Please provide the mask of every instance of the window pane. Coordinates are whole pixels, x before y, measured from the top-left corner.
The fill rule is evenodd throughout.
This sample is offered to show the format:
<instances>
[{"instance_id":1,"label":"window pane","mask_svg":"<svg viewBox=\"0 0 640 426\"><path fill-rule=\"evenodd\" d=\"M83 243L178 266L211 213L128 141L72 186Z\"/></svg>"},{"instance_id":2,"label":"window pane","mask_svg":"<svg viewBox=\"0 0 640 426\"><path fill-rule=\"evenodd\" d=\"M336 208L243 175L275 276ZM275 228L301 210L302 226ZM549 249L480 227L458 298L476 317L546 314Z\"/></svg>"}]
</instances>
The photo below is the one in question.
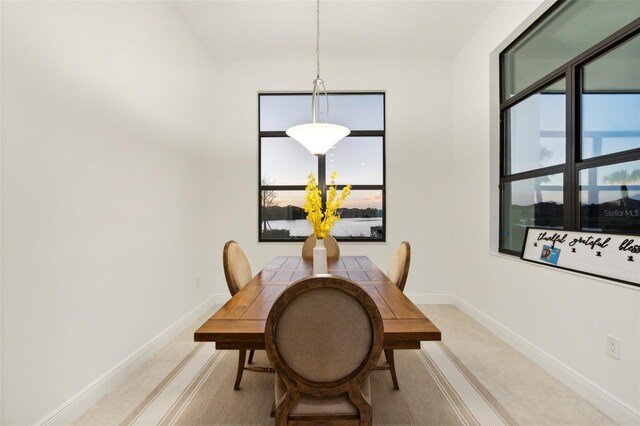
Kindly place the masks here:
<instances>
[{"instance_id":1,"label":"window pane","mask_svg":"<svg viewBox=\"0 0 640 426\"><path fill-rule=\"evenodd\" d=\"M383 145L381 137L350 137L342 140L329 150L326 155L326 171L327 183L330 183L330 179L331 173L335 170L338 174L336 184L349 184L356 185L360 184L369 185L383 185Z\"/></svg>"},{"instance_id":2,"label":"window pane","mask_svg":"<svg viewBox=\"0 0 640 426\"><path fill-rule=\"evenodd\" d=\"M384 96L380 94L361 94L355 95L329 94L329 122L346 126L351 130L384 130ZM311 95L265 95L260 95L260 131L284 131L294 125L309 123L311 119ZM321 96L319 106L319 120L324 122L326 118L326 102L324 96Z\"/></svg>"},{"instance_id":3,"label":"window pane","mask_svg":"<svg viewBox=\"0 0 640 426\"><path fill-rule=\"evenodd\" d=\"M330 233L337 238L360 238L383 239L383 219L382 200L383 190L353 190L340 209L341 215L341 220L336 222Z\"/></svg>"},{"instance_id":4,"label":"window pane","mask_svg":"<svg viewBox=\"0 0 640 426\"><path fill-rule=\"evenodd\" d=\"M506 52L503 57L503 75L505 80L503 86L503 99L507 99L604 39L640 16L640 1L616 0L575 0L566 2L559 7Z\"/></svg>"},{"instance_id":5,"label":"window pane","mask_svg":"<svg viewBox=\"0 0 640 426\"><path fill-rule=\"evenodd\" d=\"M294 125L308 123L311 119L311 95L259 95L260 109L260 131L284 131Z\"/></svg>"},{"instance_id":6,"label":"window pane","mask_svg":"<svg viewBox=\"0 0 640 426\"><path fill-rule=\"evenodd\" d=\"M290 138L261 138L261 181L262 185L306 185L309 173L318 174L317 157L312 154L298 142Z\"/></svg>"},{"instance_id":7,"label":"window pane","mask_svg":"<svg viewBox=\"0 0 640 426\"><path fill-rule=\"evenodd\" d=\"M502 203L502 224L501 228L503 233L502 248L515 251L521 251L526 227L531 226L562 228L563 224L563 174L552 175L507 183L503 184Z\"/></svg>"},{"instance_id":8,"label":"window pane","mask_svg":"<svg viewBox=\"0 0 640 426\"><path fill-rule=\"evenodd\" d=\"M640 38L637 37L585 66L583 72L584 80L582 96L582 158L588 158L633 149L640 147Z\"/></svg>"},{"instance_id":9,"label":"window pane","mask_svg":"<svg viewBox=\"0 0 640 426\"><path fill-rule=\"evenodd\" d=\"M581 227L584 230L594 230L608 232L636 233L640 232L640 160L624 163L581 170L580 175Z\"/></svg>"},{"instance_id":10,"label":"window pane","mask_svg":"<svg viewBox=\"0 0 640 426\"><path fill-rule=\"evenodd\" d=\"M512 174L564 163L565 155L565 89L564 79L542 91L529 97L506 111L506 174Z\"/></svg>"},{"instance_id":11,"label":"window pane","mask_svg":"<svg viewBox=\"0 0 640 426\"><path fill-rule=\"evenodd\" d=\"M329 96L329 122L346 126L351 130L384 130L384 96L381 94L374 94L366 95L362 94L354 95L340 95L337 94ZM325 107L321 101L320 111L324 113ZM324 120L324 114L321 119Z\"/></svg>"},{"instance_id":12,"label":"window pane","mask_svg":"<svg viewBox=\"0 0 640 426\"><path fill-rule=\"evenodd\" d=\"M260 225L260 230L262 239L288 239L292 237L296 237L305 238L312 233L311 225L306 219L306 214L304 210L306 195L305 190L295 191L267 191L261 190L261 207L262 221Z\"/></svg>"}]
</instances>

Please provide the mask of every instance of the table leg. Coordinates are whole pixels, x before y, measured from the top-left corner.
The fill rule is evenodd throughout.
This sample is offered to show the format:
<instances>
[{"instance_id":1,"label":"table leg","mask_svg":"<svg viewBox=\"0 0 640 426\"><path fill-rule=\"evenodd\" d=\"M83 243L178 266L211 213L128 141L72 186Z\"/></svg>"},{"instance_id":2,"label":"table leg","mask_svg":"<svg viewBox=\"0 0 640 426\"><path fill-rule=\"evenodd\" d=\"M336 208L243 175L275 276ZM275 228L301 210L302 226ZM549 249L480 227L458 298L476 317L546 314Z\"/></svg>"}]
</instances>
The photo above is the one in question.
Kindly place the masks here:
<instances>
[{"instance_id":1,"label":"table leg","mask_svg":"<svg viewBox=\"0 0 640 426\"><path fill-rule=\"evenodd\" d=\"M395 390L399 390L399 388L396 374L394 358L394 354L393 350L388 350L388 349L384 351L386 360L389 364L389 367L394 387Z\"/></svg>"},{"instance_id":2,"label":"table leg","mask_svg":"<svg viewBox=\"0 0 640 426\"><path fill-rule=\"evenodd\" d=\"M245 362L246 356L246 350L239 350L239 359L237 372L236 379L234 387L234 390L238 390L240 388L240 384L242 377L244 369Z\"/></svg>"}]
</instances>

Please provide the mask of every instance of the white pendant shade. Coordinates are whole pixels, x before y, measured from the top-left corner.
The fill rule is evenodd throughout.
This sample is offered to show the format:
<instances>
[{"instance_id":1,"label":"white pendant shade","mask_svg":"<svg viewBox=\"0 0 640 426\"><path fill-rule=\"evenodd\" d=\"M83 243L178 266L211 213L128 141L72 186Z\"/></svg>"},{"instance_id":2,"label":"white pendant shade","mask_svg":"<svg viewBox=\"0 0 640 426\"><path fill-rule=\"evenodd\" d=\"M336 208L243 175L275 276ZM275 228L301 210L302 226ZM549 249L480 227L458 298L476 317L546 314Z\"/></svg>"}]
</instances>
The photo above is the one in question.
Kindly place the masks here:
<instances>
[{"instance_id":1,"label":"white pendant shade","mask_svg":"<svg viewBox=\"0 0 640 426\"><path fill-rule=\"evenodd\" d=\"M301 125L294 126L286 130L286 134L300 143L314 155L319 155L324 154L334 145L350 133L349 129L340 125L325 123L310 123Z\"/></svg>"}]
</instances>

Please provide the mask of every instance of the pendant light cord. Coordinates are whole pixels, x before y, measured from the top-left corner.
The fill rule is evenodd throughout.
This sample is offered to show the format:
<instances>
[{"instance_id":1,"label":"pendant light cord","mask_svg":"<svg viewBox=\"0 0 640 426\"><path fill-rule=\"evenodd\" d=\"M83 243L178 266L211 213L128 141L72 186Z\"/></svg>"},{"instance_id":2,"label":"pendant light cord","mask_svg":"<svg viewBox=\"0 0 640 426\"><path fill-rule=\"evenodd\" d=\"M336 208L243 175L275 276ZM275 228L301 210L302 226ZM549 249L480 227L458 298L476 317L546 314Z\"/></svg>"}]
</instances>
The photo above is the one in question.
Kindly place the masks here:
<instances>
[{"instance_id":1,"label":"pendant light cord","mask_svg":"<svg viewBox=\"0 0 640 426\"><path fill-rule=\"evenodd\" d=\"M316 3L316 40L316 51L317 73L317 78L320 79L320 47L319 43L320 39L320 0L317 0Z\"/></svg>"},{"instance_id":2,"label":"pendant light cord","mask_svg":"<svg viewBox=\"0 0 640 426\"><path fill-rule=\"evenodd\" d=\"M317 67L316 74L316 78L313 82L314 86L312 96L312 123L318 123L318 111L319 107L318 105L321 87L325 97L326 109L325 123L328 123L329 108L328 95L323 81L320 77L320 47L319 43L320 39L320 0L316 0L316 63Z\"/></svg>"}]
</instances>

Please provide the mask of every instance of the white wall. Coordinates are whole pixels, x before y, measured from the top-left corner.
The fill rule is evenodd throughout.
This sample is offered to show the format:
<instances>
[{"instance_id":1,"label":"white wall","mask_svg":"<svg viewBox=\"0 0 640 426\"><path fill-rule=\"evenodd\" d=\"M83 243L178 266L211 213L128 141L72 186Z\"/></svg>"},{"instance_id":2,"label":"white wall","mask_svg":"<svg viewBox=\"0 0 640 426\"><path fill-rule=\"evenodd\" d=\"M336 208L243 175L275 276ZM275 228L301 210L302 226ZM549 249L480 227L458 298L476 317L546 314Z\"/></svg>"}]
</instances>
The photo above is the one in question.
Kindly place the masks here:
<instances>
[{"instance_id":1,"label":"white wall","mask_svg":"<svg viewBox=\"0 0 640 426\"><path fill-rule=\"evenodd\" d=\"M394 251L402 240L410 240L415 257L406 290L407 294L450 294L450 264L446 254L450 248L448 227L451 201L450 138L450 63L446 61L418 62L364 62L334 61L323 53L321 74L330 90L386 90L386 118L387 243L341 243L341 252L345 254L368 254L379 267L386 268ZM255 273L277 254L299 255L302 243L258 243L258 198L257 92L262 91L310 91L316 65L311 50L308 61L276 62L231 62L218 64L220 85L218 100L224 124L217 131L216 150L225 160L217 169L218 178L226 183L216 190L216 196L225 207L217 212L216 241L236 240L244 247ZM227 292L222 274L218 271L216 292L223 295Z\"/></svg>"},{"instance_id":2,"label":"white wall","mask_svg":"<svg viewBox=\"0 0 640 426\"><path fill-rule=\"evenodd\" d=\"M170 4L149 2L66 2L2 2L2 228L2 424L31 424L42 418L206 299L214 292L211 259L221 246L213 243L213 209L218 200L213 198L215 159L209 151L213 133L215 70L210 56ZM198 275L202 278L200 288L195 287Z\"/></svg>"},{"instance_id":3,"label":"white wall","mask_svg":"<svg viewBox=\"0 0 640 426\"><path fill-rule=\"evenodd\" d=\"M210 296L227 293L220 264L224 241L235 238L245 249L255 272L277 254L298 254L300 243L257 243L258 190L257 91L309 91L315 68L313 58L283 62L229 62L216 65L171 6L163 3L3 3L2 7L1 170L2 199L1 334L3 424L32 423L42 418ZM540 1L503 3L451 63L447 61L350 62L323 54L322 73L330 90L387 90L387 243L342 243L344 254L367 254L384 269L400 241L411 241L414 257L406 291L427 301L444 301L434 296L455 293L462 307L522 338L584 378L591 387L636 411L640 408L640 296L636 290L491 254L492 235L496 236L496 142L491 133L491 84L495 89L495 64L489 57L520 23L528 21ZM622 339L622 358L619 362L604 355L605 333Z\"/></svg>"},{"instance_id":4,"label":"white wall","mask_svg":"<svg viewBox=\"0 0 640 426\"><path fill-rule=\"evenodd\" d=\"M498 147L497 120L497 58L495 50L524 21L526 26L540 10L531 15L540 2L504 2L453 60L453 194L466 207L454 210L450 226L457 227L465 242L457 247L455 257L464 260L464 267L453 267L454 291L462 307L492 327L531 349L529 354L567 373L568 382L619 421L640 420L640 292L635 288L530 264L508 257L493 254L497 235L497 164ZM608 333L621 339L622 356L620 362L605 354L605 337ZM577 384L582 380L583 388Z\"/></svg>"},{"instance_id":5,"label":"white wall","mask_svg":"<svg viewBox=\"0 0 640 426\"><path fill-rule=\"evenodd\" d=\"M1 263L2 253L2 244L0 243L0 423L3 417L2 402L1 404L2 398L2 316L3 318L2 309L2 267ZM2 182L2 166L1 168L2 160L2 107L2 84L0 84L0 223L1 225L2 212L2 194L1 190ZM0 58L2 58L2 33L0 30ZM0 1L0 24L2 21L2 17L3 3ZM2 68L0 65L0 83L2 80ZM1 226L0 227L0 241L1 243Z\"/></svg>"}]
</instances>

